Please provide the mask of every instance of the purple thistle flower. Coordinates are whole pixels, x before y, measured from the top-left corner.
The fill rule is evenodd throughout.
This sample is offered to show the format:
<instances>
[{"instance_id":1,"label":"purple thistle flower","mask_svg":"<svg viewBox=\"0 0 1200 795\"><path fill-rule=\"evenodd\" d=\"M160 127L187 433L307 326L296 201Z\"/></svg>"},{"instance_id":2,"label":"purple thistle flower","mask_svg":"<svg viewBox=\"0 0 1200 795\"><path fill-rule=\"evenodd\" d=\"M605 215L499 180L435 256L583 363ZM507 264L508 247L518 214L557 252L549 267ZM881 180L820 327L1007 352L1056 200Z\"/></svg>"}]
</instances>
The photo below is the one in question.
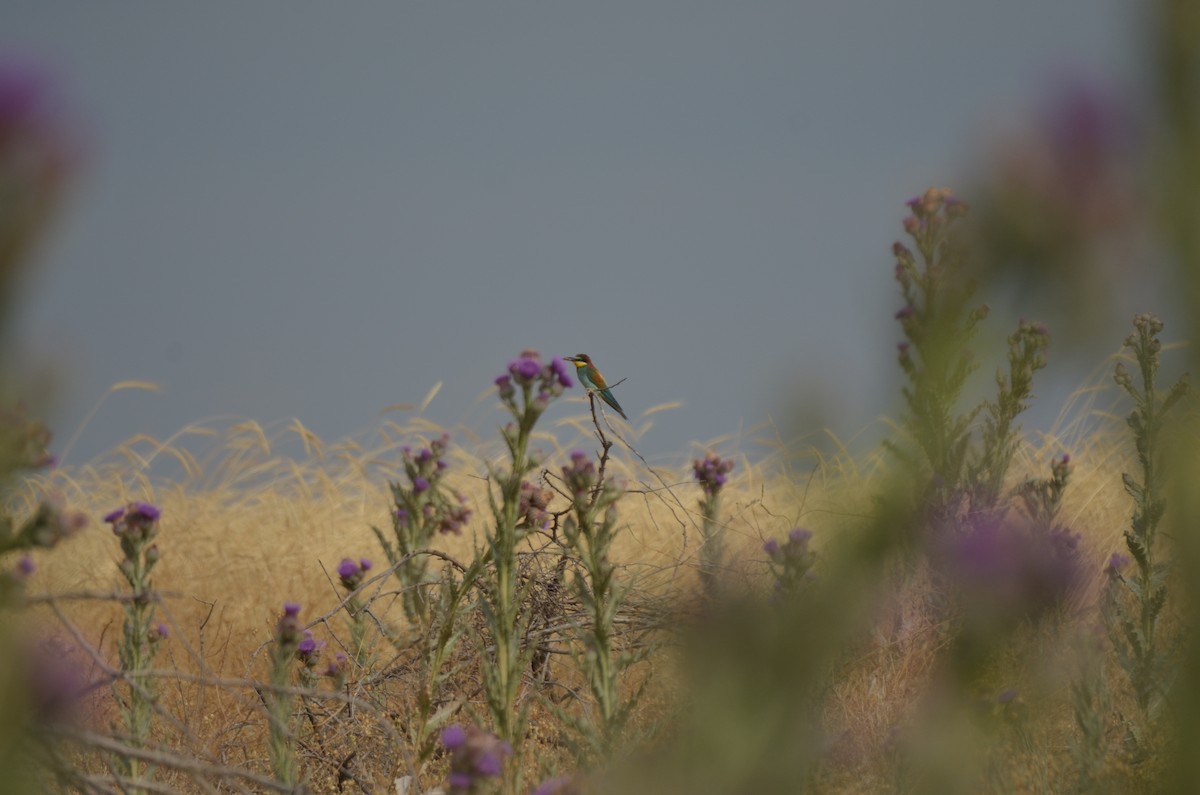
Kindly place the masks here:
<instances>
[{"instance_id":1,"label":"purple thistle flower","mask_svg":"<svg viewBox=\"0 0 1200 795\"><path fill-rule=\"evenodd\" d=\"M448 777L448 783L451 790L469 790L472 786L474 782L474 778L470 773L462 772L451 772Z\"/></svg>"},{"instance_id":2,"label":"purple thistle flower","mask_svg":"<svg viewBox=\"0 0 1200 795\"><path fill-rule=\"evenodd\" d=\"M303 658L313 656L325 645L324 641L319 640L315 638L311 630L304 630L303 637L297 647L297 654Z\"/></svg>"},{"instance_id":3,"label":"purple thistle flower","mask_svg":"<svg viewBox=\"0 0 1200 795\"><path fill-rule=\"evenodd\" d=\"M451 533L460 534L462 528L470 518L472 511L463 504L458 505L460 506L447 508L439 524L438 531L444 534Z\"/></svg>"},{"instance_id":4,"label":"purple thistle flower","mask_svg":"<svg viewBox=\"0 0 1200 795\"><path fill-rule=\"evenodd\" d=\"M573 382L570 373L571 368L561 357L554 357L551 362L551 367L554 375L557 379L559 384L565 389L573 387Z\"/></svg>"},{"instance_id":5,"label":"purple thistle flower","mask_svg":"<svg viewBox=\"0 0 1200 795\"><path fill-rule=\"evenodd\" d=\"M349 592L357 589L362 582L364 573L371 568L371 561L365 558L358 562L349 558L343 558L336 569L341 583Z\"/></svg>"},{"instance_id":6,"label":"purple thistle flower","mask_svg":"<svg viewBox=\"0 0 1200 795\"><path fill-rule=\"evenodd\" d=\"M115 524L122 519L125 514L125 507L121 507L111 511L103 516L103 521L106 523Z\"/></svg>"},{"instance_id":7,"label":"purple thistle flower","mask_svg":"<svg viewBox=\"0 0 1200 795\"><path fill-rule=\"evenodd\" d=\"M327 645L324 640L314 638L312 630L303 630L303 637L296 646L295 657L304 665L309 668L314 668L319 660L321 650Z\"/></svg>"},{"instance_id":8,"label":"purple thistle flower","mask_svg":"<svg viewBox=\"0 0 1200 795\"><path fill-rule=\"evenodd\" d=\"M373 565L372 561L366 558L362 558L359 563L361 571L365 572L371 569Z\"/></svg>"},{"instance_id":9,"label":"purple thistle flower","mask_svg":"<svg viewBox=\"0 0 1200 795\"><path fill-rule=\"evenodd\" d=\"M144 502L136 502L131 505L129 517L130 521L139 521L154 522L160 518L160 510L152 504Z\"/></svg>"},{"instance_id":10,"label":"purple thistle flower","mask_svg":"<svg viewBox=\"0 0 1200 795\"><path fill-rule=\"evenodd\" d=\"M288 653L295 650L301 634L301 627L299 619L300 604L288 601L284 606L284 612L277 623L276 630L276 639L281 648L287 650Z\"/></svg>"},{"instance_id":11,"label":"purple thistle flower","mask_svg":"<svg viewBox=\"0 0 1200 795\"><path fill-rule=\"evenodd\" d=\"M518 383L529 384L541 374L542 366L540 359L534 351L524 351L522 355L509 363L509 373Z\"/></svg>"},{"instance_id":12,"label":"purple thistle flower","mask_svg":"<svg viewBox=\"0 0 1200 795\"><path fill-rule=\"evenodd\" d=\"M769 555L773 557L777 555L780 549L778 541L773 538L763 544L763 550Z\"/></svg>"},{"instance_id":13,"label":"purple thistle flower","mask_svg":"<svg viewBox=\"0 0 1200 795\"><path fill-rule=\"evenodd\" d=\"M589 492L595 484L596 476L594 464L590 461L587 453L577 449L570 453L571 464L562 468L563 479L570 491L577 497Z\"/></svg>"},{"instance_id":14,"label":"purple thistle flower","mask_svg":"<svg viewBox=\"0 0 1200 795\"><path fill-rule=\"evenodd\" d=\"M702 459L694 459L693 464L693 475L707 496L715 496L727 481L727 475L734 467L736 463L731 460L722 459L714 453L710 452Z\"/></svg>"},{"instance_id":15,"label":"purple thistle flower","mask_svg":"<svg viewBox=\"0 0 1200 795\"><path fill-rule=\"evenodd\" d=\"M421 493L429 489L430 484L426 478L422 477L415 477L412 482L414 493Z\"/></svg>"},{"instance_id":16,"label":"purple thistle flower","mask_svg":"<svg viewBox=\"0 0 1200 795\"><path fill-rule=\"evenodd\" d=\"M520 485L518 507L518 514L521 518L520 524L528 527L545 528L550 519L550 515L546 510L553 495L553 491L546 489L541 489L528 481L522 481Z\"/></svg>"}]
</instances>

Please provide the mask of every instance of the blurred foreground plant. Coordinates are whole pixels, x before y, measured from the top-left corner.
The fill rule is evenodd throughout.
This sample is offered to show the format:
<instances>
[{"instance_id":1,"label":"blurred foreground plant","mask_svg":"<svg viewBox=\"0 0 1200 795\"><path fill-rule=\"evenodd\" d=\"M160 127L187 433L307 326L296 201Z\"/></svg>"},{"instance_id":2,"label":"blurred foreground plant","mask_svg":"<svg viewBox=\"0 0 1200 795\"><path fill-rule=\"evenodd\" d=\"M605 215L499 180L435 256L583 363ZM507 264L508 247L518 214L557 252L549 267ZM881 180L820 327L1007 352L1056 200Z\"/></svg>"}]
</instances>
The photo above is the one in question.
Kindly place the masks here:
<instances>
[{"instance_id":1,"label":"blurred foreground plant","mask_svg":"<svg viewBox=\"0 0 1200 795\"><path fill-rule=\"evenodd\" d=\"M1168 413L1186 392L1186 380L1181 378L1164 394L1160 394L1156 383L1160 361L1162 321L1151 315L1139 315L1134 319L1135 332L1124 341L1138 364L1140 385L1136 383L1123 362L1116 365L1114 380L1133 398L1135 408L1126 421L1132 430L1141 471L1138 475L1122 474L1123 486L1135 504L1131 527L1124 533L1125 545L1135 565L1128 575L1122 573L1122 560L1112 560L1102 605L1113 649L1139 711L1137 719L1126 716L1129 745L1134 754L1146 753L1148 731L1154 728L1175 675L1175 654L1164 644L1160 634L1162 612L1168 601L1168 586L1172 571L1170 558L1162 554L1158 531L1166 510L1166 436Z\"/></svg>"},{"instance_id":2,"label":"blurred foreground plant","mask_svg":"<svg viewBox=\"0 0 1200 795\"><path fill-rule=\"evenodd\" d=\"M441 731L441 744L450 755L450 770L447 780L448 792L460 795L470 795L483 791L487 781L500 776L503 770L505 758L512 755L513 749L510 744L473 725L464 728L461 724L452 724Z\"/></svg>"},{"instance_id":3,"label":"blurred foreground plant","mask_svg":"<svg viewBox=\"0 0 1200 795\"><path fill-rule=\"evenodd\" d=\"M925 473L929 491L928 500L935 510L945 509L964 493L972 424L981 407L960 414L958 406L966 379L978 367L968 345L980 321L988 315L988 306L968 307L975 288L965 274L965 251L960 240L951 234L954 223L968 212L965 204L951 196L949 190L932 188L908 202L912 214L904 220L904 227L916 246L916 255L899 241L894 244L895 273L905 304L895 315L907 340L898 344L898 359L909 383L901 389L907 410L903 425L916 450L908 451L893 443L892 450Z\"/></svg>"},{"instance_id":4,"label":"blurred foreground plant","mask_svg":"<svg viewBox=\"0 0 1200 795\"><path fill-rule=\"evenodd\" d=\"M33 558L22 557L10 576L10 552L52 548L87 525L86 515L65 509L57 497L41 498L30 516L21 521L14 513L14 492L27 474L55 463L47 448L51 433L42 423L29 420L23 404L9 409L14 375L10 367L11 347L7 343L20 279L28 254L43 235L73 168L73 156L52 76L32 64L0 59L0 405L0 513L0 611L15 607L23 602L22 584L33 574ZM21 795L49 787L35 766L39 761L57 775L62 770L60 748L41 728L72 717L70 706L85 691L84 678L59 642L49 637L35 642L16 637L11 621L0 622L0 777L0 792Z\"/></svg>"}]
</instances>

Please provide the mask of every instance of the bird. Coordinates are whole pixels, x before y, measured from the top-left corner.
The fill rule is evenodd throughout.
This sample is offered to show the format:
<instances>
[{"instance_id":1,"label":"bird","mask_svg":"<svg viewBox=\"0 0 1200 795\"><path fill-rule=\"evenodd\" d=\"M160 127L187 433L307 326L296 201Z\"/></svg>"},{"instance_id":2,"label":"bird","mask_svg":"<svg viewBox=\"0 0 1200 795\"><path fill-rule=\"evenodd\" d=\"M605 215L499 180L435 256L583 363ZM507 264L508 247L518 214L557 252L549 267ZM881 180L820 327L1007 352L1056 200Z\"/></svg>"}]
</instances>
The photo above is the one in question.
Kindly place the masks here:
<instances>
[{"instance_id":1,"label":"bird","mask_svg":"<svg viewBox=\"0 0 1200 795\"><path fill-rule=\"evenodd\" d=\"M577 374L583 387L587 390L597 392L602 399L623 418L628 420L627 416L613 395L604 378L587 354L577 354L579 355L566 357L566 360L571 362L575 365Z\"/></svg>"}]
</instances>

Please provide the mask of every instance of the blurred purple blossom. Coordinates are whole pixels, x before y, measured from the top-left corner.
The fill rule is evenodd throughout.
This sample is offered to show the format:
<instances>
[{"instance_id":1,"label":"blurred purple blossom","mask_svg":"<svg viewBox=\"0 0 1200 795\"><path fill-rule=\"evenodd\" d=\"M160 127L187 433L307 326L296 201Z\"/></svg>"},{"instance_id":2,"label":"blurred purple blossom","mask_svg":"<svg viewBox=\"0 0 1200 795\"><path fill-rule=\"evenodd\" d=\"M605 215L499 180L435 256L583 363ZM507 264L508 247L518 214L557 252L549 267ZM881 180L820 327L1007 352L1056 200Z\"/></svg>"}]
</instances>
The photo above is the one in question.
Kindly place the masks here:
<instances>
[{"instance_id":1,"label":"blurred purple blossom","mask_svg":"<svg viewBox=\"0 0 1200 795\"><path fill-rule=\"evenodd\" d=\"M1105 575L1114 577L1119 576L1122 569L1129 564L1130 560L1128 556L1120 553L1114 552L1110 557L1104 570Z\"/></svg>"},{"instance_id":2,"label":"blurred purple blossom","mask_svg":"<svg viewBox=\"0 0 1200 795\"><path fill-rule=\"evenodd\" d=\"M34 122L44 112L48 96L51 91L52 83L47 73L35 68L30 64L6 61L0 63L0 135L6 135L14 128L26 126Z\"/></svg>"},{"instance_id":3,"label":"blurred purple blossom","mask_svg":"<svg viewBox=\"0 0 1200 795\"><path fill-rule=\"evenodd\" d=\"M35 720L45 723L60 723L72 720L79 700L89 687L81 667L75 657L73 648L53 635L42 640L32 647L26 649L23 655L26 682Z\"/></svg>"},{"instance_id":4,"label":"blurred purple blossom","mask_svg":"<svg viewBox=\"0 0 1200 795\"><path fill-rule=\"evenodd\" d=\"M440 735L440 739L445 749L452 751L457 750L465 744L467 737L465 729L459 724L451 724L443 729Z\"/></svg>"},{"instance_id":5,"label":"blurred purple blossom","mask_svg":"<svg viewBox=\"0 0 1200 795\"><path fill-rule=\"evenodd\" d=\"M940 578L953 585L971 616L978 620L1007 622L1036 616L1065 602L1083 581L1078 548L1079 535L1060 528L1041 533L1019 521L977 516L961 526L949 525L941 529L931 559Z\"/></svg>"},{"instance_id":6,"label":"blurred purple blossom","mask_svg":"<svg viewBox=\"0 0 1200 795\"><path fill-rule=\"evenodd\" d=\"M443 729L440 737L443 747L451 754L450 771L446 782L450 792L466 793L475 791L476 785L486 779L501 775L504 758L512 755L512 746L475 725L464 727L458 724L453 724Z\"/></svg>"},{"instance_id":7,"label":"blurred purple blossom","mask_svg":"<svg viewBox=\"0 0 1200 795\"><path fill-rule=\"evenodd\" d=\"M574 777L568 774L563 774L551 778L544 781L534 789L531 795L578 795L580 789Z\"/></svg>"},{"instance_id":8,"label":"blurred purple blossom","mask_svg":"<svg viewBox=\"0 0 1200 795\"><path fill-rule=\"evenodd\" d=\"M0 160L9 159L14 161L24 170L35 169L41 172L41 179L56 180L69 164L71 158L64 134L66 129L58 95L58 82L49 70L33 62L4 59L0 61Z\"/></svg>"}]
</instances>

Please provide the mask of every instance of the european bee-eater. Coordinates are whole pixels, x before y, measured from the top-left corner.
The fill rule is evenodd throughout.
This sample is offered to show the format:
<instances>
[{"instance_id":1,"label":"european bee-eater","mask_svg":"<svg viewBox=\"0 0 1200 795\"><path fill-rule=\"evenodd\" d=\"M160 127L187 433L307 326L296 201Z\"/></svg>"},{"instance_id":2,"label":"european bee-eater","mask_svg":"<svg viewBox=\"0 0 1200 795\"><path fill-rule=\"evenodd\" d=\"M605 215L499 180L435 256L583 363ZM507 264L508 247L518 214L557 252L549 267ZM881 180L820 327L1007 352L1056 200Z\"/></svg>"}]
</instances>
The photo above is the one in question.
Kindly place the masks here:
<instances>
[{"instance_id":1,"label":"european bee-eater","mask_svg":"<svg viewBox=\"0 0 1200 795\"><path fill-rule=\"evenodd\" d=\"M629 420L613 395L605 380L588 355L582 354L565 358L574 364L582 386L586 389L598 393L601 398L624 419Z\"/></svg>"}]
</instances>

